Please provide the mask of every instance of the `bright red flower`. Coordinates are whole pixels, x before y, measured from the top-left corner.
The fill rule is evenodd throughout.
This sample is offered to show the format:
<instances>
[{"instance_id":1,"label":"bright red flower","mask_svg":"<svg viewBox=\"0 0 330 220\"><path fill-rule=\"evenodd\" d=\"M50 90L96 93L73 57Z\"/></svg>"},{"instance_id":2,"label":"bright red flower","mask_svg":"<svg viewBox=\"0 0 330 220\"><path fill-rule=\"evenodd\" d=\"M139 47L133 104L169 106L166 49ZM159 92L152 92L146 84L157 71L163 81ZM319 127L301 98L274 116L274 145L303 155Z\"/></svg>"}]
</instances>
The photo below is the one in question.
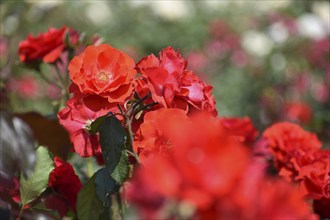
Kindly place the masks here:
<instances>
[{"instance_id":1,"label":"bright red flower","mask_svg":"<svg viewBox=\"0 0 330 220\"><path fill-rule=\"evenodd\" d=\"M306 194L308 198L313 198L313 207L315 212L324 218L330 218L330 213L329 209L330 201L330 150L320 150L314 154L316 158L313 162L302 167L297 178L301 181L300 183L303 190Z\"/></svg>"},{"instance_id":2,"label":"bright red flower","mask_svg":"<svg viewBox=\"0 0 330 220\"><path fill-rule=\"evenodd\" d=\"M66 103L67 107L58 112L58 116L60 124L67 130L70 136L71 141L74 146L74 151L78 154L83 157L87 157L96 155L101 153L100 143L99 142L99 135L89 133L91 123L97 118L106 114L111 110L105 109L99 107L100 104L97 99L92 99L93 103L92 102L91 106L95 106L98 110L93 110L86 106L85 102L81 99L72 98Z\"/></svg>"},{"instance_id":3,"label":"bright red flower","mask_svg":"<svg viewBox=\"0 0 330 220\"><path fill-rule=\"evenodd\" d=\"M151 154L160 154L165 155L172 151L172 144L170 139L170 134L176 131L179 132L181 131L177 129L179 124L184 123L188 121L186 114L183 110L179 109L166 109L163 108L148 112L144 115L144 120L139 129L136 133L135 138L134 145L134 151L138 153L141 160L143 161Z\"/></svg>"},{"instance_id":4,"label":"bright red flower","mask_svg":"<svg viewBox=\"0 0 330 220\"><path fill-rule=\"evenodd\" d=\"M141 126L142 134L149 132L145 141L151 140L150 147L156 146L160 143L165 143L173 149L165 154L160 154L148 157L144 162L144 166L139 170L134 184L146 185L144 186L161 201L165 200L184 201L198 208L204 208L211 204L216 197L229 193L235 186L235 184L247 164L248 156L246 149L234 138L228 137L228 133L221 128L217 122L217 120L209 115L197 116L188 121L173 120L175 115L165 117L165 112L173 112L179 109L163 109L152 112L146 113L147 118L145 127ZM167 124L166 129L162 130L159 124L161 120L151 120L154 115L161 115L162 121ZM149 137L160 135L165 130L167 133L165 138L158 138L158 141ZM138 195L132 195L129 197L135 199L145 204L149 204L148 201L144 202ZM140 193L135 191L131 193Z\"/></svg>"},{"instance_id":5,"label":"bright red flower","mask_svg":"<svg viewBox=\"0 0 330 220\"><path fill-rule=\"evenodd\" d=\"M79 192L82 186L82 185L78 177L75 173L70 163L64 161L59 158L55 157L54 160L55 166L54 170L50 173L49 180L49 184L48 182L49 187L52 187L59 197L67 206L66 205L66 209L68 205L72 210L76 212L76 205L78 192ZM63 216L65 212L62 212L65 210L60 210L61 215ZM53 208L58 209L57 205L55 203L56 207L52 206ZM63 205L62 208L64 207Z\"/></svg>"},{"instance_id":6,"label":"bright red flower","mask_svg":"<svg viewBox=\"0 0 330 220\"><path fill-rule=\"evenodd\" d=\"M126 190L127 198L137 207L141 218L146 219L174 219L178 218L197 219L264 219L268 218L277 219L316 219L310 212L308 205L304 201L301 193L290 184L282 181L273 181L264 178L264 164L251 163L248 151L236 137L229 134L216 119L209 116L199 115L192 118L189 123L174 123L177 130L168 136L173 150L165 155L159 154L153 157L148 157L134 175L132 183ZM182 214L180 207L186 207ZM158 128L153 128L156 134ZM185 213L185 217L180 215Z\"/></svg>"},{"instance_id":7,"label":"bright red flower","mask_svg":"<svg viewBox=\"0 0 330 220\"><path fill-rule=\"evenodd\" d=\"M32 76L24 76L18 79L14 79L10 80L7 86L9 91L16 93L22 98L36 98L39 94L39 86L37 80Z\"/></svg>"},{"instance_id":8,"label":"bright red flower","mask_svg":"<svg viewBox=\"0 0 330 220\"><path fill-rule=\"evenodd\" d=\"M158 58L152 54L144 58L139 61L136 68L140 72L145 83L140 83L140 86L145 86L148 88L140 89L138 87L137 92L141 91L150 90L154 102L158 102L162 106L166 108L179 108L187 111L201 110L205 110L215 115L217 114L214 98L211 94L212 90L211 86L207 85L202 81L192 72L186 70L187 62L182 58L180 54L171 47L167 47L160 52Z\"/></svg>"},{"instance_id":9,"label":"bright red flower","mask_svg":"<svg viewBox=\"0 0 330 220\"><path fill-rule=\"evenodd\" d=\"M294 186L282 180L277 180L279 179L272 180L265 178L261 175L256 177L248 173L243 179L239 181L238 186L227 196L218 198L208 209L203 209L197 210L196 217L193 219L248 219L252 220L257 219L293 219L318 220L317 216L311 213L310 208L303 198L303 196L299 190Z\"/></svg>"},{"instance_id":10,"label":"bright red flower","mask_svg":"<svg viewBox=\"0 0 330 220\"><path fill-rule=\"evenodd\" d=\"M309 105L299 102L288 102L290 103L285 103L283 111L286 119L296 122L307 123L312 119L312 111Z\"/></svg>"},{"instance_id":11,"label":"bright red flower","mask_svg":"<svg viewBox=\"0 0 330 220\"><path fill-rule=\"evenodd\" d=\"M187 63L181 56L178 51L177 53L172 47L168 47L159 52L159 58L152 54L142 59L138 62L137 67L138 71L147 79L148 86L151 92L154 101L160 103L163 107L171 106L174 97L174 93L179 91L179 83L180 77L186 67Z\"/></svg>"},{"instance_id":12,"label":"bright red flower","mask_svg":"<svg viewBox=\"0 0 330 220\"><path fill-rule=\"evenodd\" d=\"M182 75L181 79L180 88L180 92L177 96L185 101L190 104L190 112L204 110L211 113L213 116L217 116L217 112L214 98L212 94L213 87L209 85L207 85L201 80L191 71L185 71Z\"/></svg>"},{"instance_id":13,"label":"bright red flower","mask_svg":"<svg viewBox=\"0 0 330 220\"><path fill-rule=\"evenodd\" d=\"M312 43L309 47L306 52L306 55L308 59L311 64L318 68L323 68L325 69L329 67L329 62L330 46L330 42L329 38L326 37L318 40Z\"/></svg>"},{"instance_id":14,"label":"bright red flower","mask_svg":"<svg viewBox=\"0 0 330 220\"><path fill-rule=\"evenodd\" d=\"M59 29L49 28L48 32L41 34L35 37L30 34L26 40L20 42L18 51L21 61L24 62L41 61L49 63L55 62L60 56L65 47L64 38L67 27L63 27Z\"/></svg>"},{"instance_id":15,"label":"bright red flower","mask_svg":"<svg viewBox=\"0 0 330 220\"><path fill-rule=\"evenodd\" d=\"M73 58L68 67L72 81L78 88L81 93L87 95L96 95L106 99L111 103L123 103L131 94L133 90L133 85L132 81L136 74L134 60L126 54L106 44L103 44L98 46L88 46L83 53Z\"/></svg>"},{"instance_id":16,"label":"bright red flower","mask_svg":"<svg viewBox=\"0 0 330 220\"><path fill-rule=\"evenodd\" d=\"M262 136L267 140L269 148L272 153L274 157L275 165L279 170L281 175L288 178L288 180L292 180L296 178L301 167L305 165L310 163L315 160L315 152L321 148L321 143L315 134L308 132L304 130L300 127L298 125L286 122L282 122L273 125L264 131Z\"/></svg>"},{"instance_id":17,"label":"bright red flower","mask_svg":"<svg viewBox=\"0 0 330 220\"><path fill-rule=\"evenodd\" d=\"M221 117L219 121L220 121L221 125L232 135L238 137L240 141L246 144L252 144L255 140L258 135L258 132L252 123L250 119L251 118L246 117L242 118L231 118Z\"/></svg>"}]
</instances>

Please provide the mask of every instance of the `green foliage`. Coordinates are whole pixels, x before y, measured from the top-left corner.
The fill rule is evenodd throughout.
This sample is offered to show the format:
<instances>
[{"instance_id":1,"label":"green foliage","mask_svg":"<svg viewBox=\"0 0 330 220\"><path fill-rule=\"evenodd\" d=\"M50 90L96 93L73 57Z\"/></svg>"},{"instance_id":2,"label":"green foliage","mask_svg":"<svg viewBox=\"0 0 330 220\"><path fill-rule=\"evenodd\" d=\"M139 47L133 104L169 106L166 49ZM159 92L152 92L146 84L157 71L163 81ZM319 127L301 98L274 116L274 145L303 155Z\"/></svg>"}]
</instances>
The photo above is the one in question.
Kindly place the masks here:
<instances>
[{"instance_id":1,"label":"green foliage","mask_svg":"<svg viewBox=\"0 0 330 220\"><path fill-rule=\"evenodd\" d=\"M21 175L20 182L20 192L22 204L22 207L35 199L47 188L49 176L54 167L53 161L48 151L45 147L40 146L36 151L37 157L36 165L33 172L29 177L27 180L23 175Z\"/></svg>"},{"instance_id":2,"label":"green foliage","mask_svg":"<svg viewBox=\"0 0 330 220\"><path fill-rule=\"evenodd\" d=\"M101 202L98 198L96 194L96 185L95 187L96 172L81 190L78 195L77 202L77 213L78 219L83 220L95 219L99 219L100 214L103 212L103 206Z\"/></svg>"},{"instance_id":3,"label":"green foliage","mask_svg":"<svg viewBox=\"0 0 330 220\"><path fill-rule=\"evenodd\" d=\"M115 115L110 115L105 119L103 123L100 127L100 142L102 150L102 154L105 162L106 168L109 173L116 181L116 182L120 184L124 182L128 175L129 171L128 159L127 155L125 151L125 143L127 138L125 129Z\"/></svg>"},{"instance_id":4,"label":"green foliage","mask_svg":"<svg viewBox=\"0 0 330 220\"><path fill-rule=\"evenodd\" d=\"M92 134L97 134L95 133L99 132L100 127L104 121L108 116L109 115L106 115L102 116L98 118L94 121L93 121L91 125L89 133L90 132Z\"/></svg>"},{"instance_id":5,"label":"green foliage","mask_svg":"<svg viewBox=\"0 0 330 220\"><path fill-rule=\"evenodd\" d=\"M100 200L104 203L107 203L110 195L118 191L119 187L116 183L114 179L110 176L106 169L107 168L102 168L95 173L96 177L95 178L95 182L96 193L99 199Z\"/></svg>"},{"instance_id":6,"label":"green foliage","mask_svg":"<svg viewBox=\"0 0 330 220\"><path fill-rule=\"evenodd\" d=\"M29 210L30 211L34 214L42 214L46 216L50 219L60 220L61 218L60 214L56 211L51 209L48 209L43 202L41 202L37 204L33 206L34 207Z\"/></svg>"}]
</instances>

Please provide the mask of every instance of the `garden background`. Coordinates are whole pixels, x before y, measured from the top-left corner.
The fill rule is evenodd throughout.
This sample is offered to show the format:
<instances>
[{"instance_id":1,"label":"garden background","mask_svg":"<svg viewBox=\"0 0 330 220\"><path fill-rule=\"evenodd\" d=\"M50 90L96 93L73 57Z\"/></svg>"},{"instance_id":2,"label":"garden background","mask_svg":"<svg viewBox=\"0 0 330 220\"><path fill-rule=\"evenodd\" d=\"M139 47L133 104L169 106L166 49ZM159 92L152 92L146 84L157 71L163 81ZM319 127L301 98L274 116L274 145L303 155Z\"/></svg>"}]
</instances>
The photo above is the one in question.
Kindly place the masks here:
<instances>
[{"instance_id":1,"label":"garden background","mask_svg":"<svg viewBox=\"0 0 330 220\"><path fill-rule=\"evenodd\" d=\"M214 86L214 92L220 116L249 116L258 129L262 129L273 122L283 120L291 120L301 123L304 127L317 132L322 140L328 142L329 138L329 11L329 2L325 1L220 1L57 1L1 1L1 88L5 88L9 95L10 103L8 104L14 112L36 111L46 115L52 114L52 103L59 93L55 88L44 86L35 74L18 64L18 42L22 40L30 33L34 35L45 31L50 27L69 26L88 35L97 34L106 42L126 52L136 59L151 53L157 54L160 49L170 45L177 49L188 59L189 67Z\"/></svg>"},{"instance_id":2,"label":"garden background","mask_svg":"<svg viewBox=\"0 0 330 220\"><path fill-rule=\"evenodd\" d=\"M249 117L259 132L279 121L289 121L300 125L305 129L316 133L321 141L324 152L330 147L330 108L329 104L330 68L329 60L330 48L329 42L330 24L330 3L326 1L290 1L286 0L262 1L120 1L57 1L0 1L0 80L0 109L13 113L30 125L39 144L47 146L53 154L71 162L75 171L84 186L89 178L104 170L95 158L83 158L69 151L70 141L67 133L58 123L56 113L64 106L63 97L68 98L69 94L61 94L62 90L51 83L45 83L44 72L51 78L53 73L50 65L45 63L35 66L33 62L19 62L18 49L20 42L30 36L35 36L52 28L70 27L78 32L63 38L66 44L71 44L71 40L78 36L77 41L83 44L104 42L126 53L138 62L140 58L152 53L156 54L164 48L170 46L179 51L188 62L188 67L202 79L212 86L219 117ZM82 129L92 135L96 135L96 119L88 128L86 120ZM3 159L7 155L14 156L13 148L1 149ZM59 71L69 64L61 61L57 67ZM23 201L19 217L27 203ZM129 210L124 216L136 216ZM107 116L109 121L114 120L112 113ZM78 46L75 52L80 53ZM257 130L254 139L259 135ZM38 152L45 150L41 147Z\"/></svg>"}]
</instances>

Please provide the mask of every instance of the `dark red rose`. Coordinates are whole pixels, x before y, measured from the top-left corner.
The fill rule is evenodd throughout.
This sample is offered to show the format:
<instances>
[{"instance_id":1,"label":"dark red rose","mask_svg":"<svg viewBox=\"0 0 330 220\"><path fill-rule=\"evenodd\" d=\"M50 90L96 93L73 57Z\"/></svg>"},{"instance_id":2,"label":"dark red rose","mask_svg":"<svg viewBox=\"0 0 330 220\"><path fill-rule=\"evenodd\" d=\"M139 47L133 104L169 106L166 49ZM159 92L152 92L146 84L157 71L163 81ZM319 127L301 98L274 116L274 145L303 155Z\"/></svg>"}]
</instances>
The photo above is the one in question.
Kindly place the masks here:
<instances>
[{"instance_id":1,"label":"dark red rose","mask_svg":"<svg viewBox=\"0 0 330 220\"><path fill-rule=\"evenodd\" d=\"M48 32L42 33L35 37L30 34L27 39L19 43L19 48L18 52L21 61L26 63L36 61L41 61L51 63L57 60L60 56L62 52L65 48L65 44L64 40L65 34L67 27L63 27L59 29L49 28Z\"/></svg>"},{"instance_id":2,"label":"dark red rose","mask_svg":"<svg viewBox=\"0 0 330 220\"><path fill-rule=\"evenodd\" d=\"M54 158L55 166L54 170L50 173L48 185L55 191L61 200L67 204L72 210L76 212L76 205L78 192L79 192L82 186L82 185L78 177L75 173L70 163L64 161L59 158L56 157Z\"/></svg>"}]
</instances>

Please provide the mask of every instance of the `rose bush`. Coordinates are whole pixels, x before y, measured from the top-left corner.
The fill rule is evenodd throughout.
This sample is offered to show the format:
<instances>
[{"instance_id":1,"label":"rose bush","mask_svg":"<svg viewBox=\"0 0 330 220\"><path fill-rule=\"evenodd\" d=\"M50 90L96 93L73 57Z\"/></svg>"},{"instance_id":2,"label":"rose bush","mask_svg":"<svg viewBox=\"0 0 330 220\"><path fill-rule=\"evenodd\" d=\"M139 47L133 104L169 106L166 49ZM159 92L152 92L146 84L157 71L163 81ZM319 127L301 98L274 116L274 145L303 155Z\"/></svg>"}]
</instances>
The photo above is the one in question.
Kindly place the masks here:
<instances>
[{"instance_id":1,"label":"rose bush","mask_svg":"<svg viewBox=\"0 0 330 220\"><path fill-rule=\"evenodd\" d=\"M144 219L314 219L329 217L328 206L330 202L329 150L322 149L322 143L315 134L306 131L297 124L282 122L271 125L258 137L259 132L248 117L218 117L212 87L187 68L188 62L172 47L163 48L157 57L152 54L143 58L137 63L127 54L107 44L89 46L80 39L80 35L70 28L64 27L58 30L54 29L37 37L29 37L20 44L19 54L21 61L28 65L39 63L36 69L47 82L54 85L62 91L57 115L59 122L67 132L72 145L63 146L69 151L73 149L67 158L51 155L43 146L37 149L37 161L33 173L29 176L12 176L0 190L6 197L4 201L17 211L12 214L17 219L28 218L41 208L55 219L69 216L80 219L125 219L130 212L137 217ZM242 49L237 37L224 35L230 29L222 22L213 24L221 29L212 28L216 45L224 41L233 48ZM308 121L311 114L303 114L296 105L286 105L287 117L297 121ZM58 76L52 80L41 70L42 61ZM222 47L209 50L215 57L228 52L229 48ZM86 158L83 164L70 164L67 160L75 161L77 155ZM95 157L99 167L94 166L95 161L90 157ZM51 153L55 153L49 146Z\"/></svg>"}]
</instances>

